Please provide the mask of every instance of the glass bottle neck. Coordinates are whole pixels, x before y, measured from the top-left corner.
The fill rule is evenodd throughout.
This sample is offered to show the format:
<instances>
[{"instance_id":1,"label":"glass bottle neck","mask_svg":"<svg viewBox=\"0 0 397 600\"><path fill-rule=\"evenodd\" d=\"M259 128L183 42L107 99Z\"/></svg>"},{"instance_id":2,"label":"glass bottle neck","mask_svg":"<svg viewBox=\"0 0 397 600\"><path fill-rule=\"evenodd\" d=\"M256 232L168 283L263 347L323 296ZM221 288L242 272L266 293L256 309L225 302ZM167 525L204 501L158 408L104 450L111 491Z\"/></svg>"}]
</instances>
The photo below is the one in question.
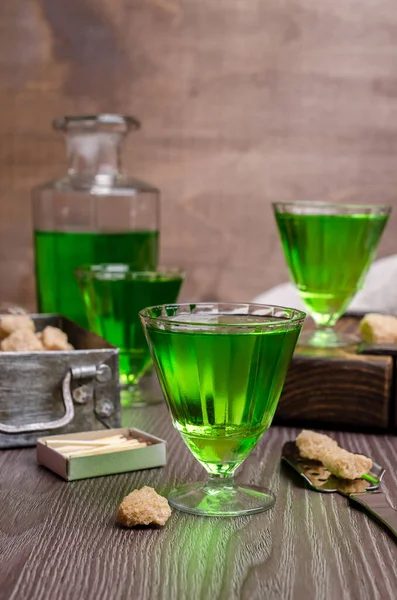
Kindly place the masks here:
<instances>
[{"instance_id":1,"label":"glass bottle neck","mask_svg":"<svg viewBox=\"0 0 397 600\"><path fill-rule=\"evenodd\" d=\"M120 145L124 134L117 132L76 132L66 132L66 138L68 162L68 174L73 183L79 186L92 185L107 185L113 181L116 176L120 174Z\"/></svg>"}]
</instances>

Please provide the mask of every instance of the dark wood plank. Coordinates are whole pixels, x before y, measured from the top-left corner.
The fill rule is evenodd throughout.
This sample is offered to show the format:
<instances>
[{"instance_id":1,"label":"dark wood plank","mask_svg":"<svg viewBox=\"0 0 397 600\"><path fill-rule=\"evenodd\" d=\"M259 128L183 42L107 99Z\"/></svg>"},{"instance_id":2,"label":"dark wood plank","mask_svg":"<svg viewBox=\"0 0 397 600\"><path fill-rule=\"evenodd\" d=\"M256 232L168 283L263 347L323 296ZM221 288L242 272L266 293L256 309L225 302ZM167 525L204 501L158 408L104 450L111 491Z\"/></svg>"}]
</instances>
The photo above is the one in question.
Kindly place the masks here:
<instances>
[{"instance_id":1,"label":"dark wood plank","mask_svg":"<svg viewBox=\"0 0 397 600\"><path fill-rule=\"evenodd\" d=\"M272 428L240 469L239 480L270 486L277 495L276 506L270 511L257 516L235 519L209 519L190 516L175 511L164 529L123 530L115 525L114 517L118 501L129 491L146 483L165 493L176 482L198 479L204 474L171 425L163 406L126 411L124 421L166 438L169 443L169 462L166 468L70 483L63 482L45 470L35 466L32 450L2 452L2 494L5 488L17 499L35 498L23 510L18 502L8 503L1 514L0 547L8 557L8 576L1 575L0 598L40 600L80 598L98 600L137 598L141 600L169 600L177 598L234 600L241 599L349 598L369 600L393 597L397 581L395 569L395 540L365 514L351 507L346 498L336 495L323 495L307 490L299 478L285 466L280 465L280 454L283 443L297 435L297 429ZM397 499L397 475L394 468L397 457L397 440L393 437L341 433L333 435L345 448L370 454L387 468L383 489L395 507Z\"/></svg>"},{"instance_id":2,"label":"dark wood plank","mask_svg":"<svg viewBox=\"0 0 397 600\"><path fill-rule=\"evenodd\" d=\"M291 423L326 424L331 428L337 425L354 428L388 429L391 424L389 419L390 411L392 382L394 374L393 369L393 359L389 357L341 357L303 357L298 355L292 361L277 412L277 418L280 422Z\"/></svg>"},{"instance_id":3,"label":"dark wood plank","mask_svg":"<svg viewBox=\"0 0 397 600\"><path fill-rule=\"evenodd\" d=\"M397 45L392 43L397 17L393 0L332 1L297 0L293 2L216 0L1 0L0 5L0 106L0 298L34 306L34 279L29 197L32 186L65 173L65 153L61 137L51 133L50 122L56 114L107 111L134 112L142 121L144 128L127 142L124 157L125 169L159 186L163 193L162 262L182 265L189 272L183 291L184 299L244 301L288 277L270 205L271 200L319 199L339 201L388 202L397 208L395 154L397 139L395 119ZM380 247L380 255L395 253L397 215L394 211Z\"/></svg>"},{"instance_id":4,"label":"dark wood plank","mask_svg":"<svg viewBox=\"0 0 397 600\"><path fill-rule=\"evenodd\" d=\"M286 380L276 414L276 423L325 426L331 428L336 426L359 430L387 430L395 427L394 418L395 391L394 386L395 372L394 359L386 348L383 355L370 354L359 354L360 345L346 348L334 349L320 349L297 346ZM359 317L345 317L340 320L337 326L338 330L359 335L358 329Z\"/></svg>"},{"instance_id":5,"label":"dark wood plank","mask_svg":"<svg viewBox=\"0 0 397 600\"><path fill-rule=\"evenodd\" d=\"M11 451L0 451L0 503L2 507L0 514L0 598L9 598L12 590L18 579L31 553L37 545L37 541L43 532L44 524L53 505L56 504L58 495L63 486L62 481L54 478L53 474L43 469L38 469L36 463L33 450L26 451L15 450Z\"/></svg>"}]
</instances>

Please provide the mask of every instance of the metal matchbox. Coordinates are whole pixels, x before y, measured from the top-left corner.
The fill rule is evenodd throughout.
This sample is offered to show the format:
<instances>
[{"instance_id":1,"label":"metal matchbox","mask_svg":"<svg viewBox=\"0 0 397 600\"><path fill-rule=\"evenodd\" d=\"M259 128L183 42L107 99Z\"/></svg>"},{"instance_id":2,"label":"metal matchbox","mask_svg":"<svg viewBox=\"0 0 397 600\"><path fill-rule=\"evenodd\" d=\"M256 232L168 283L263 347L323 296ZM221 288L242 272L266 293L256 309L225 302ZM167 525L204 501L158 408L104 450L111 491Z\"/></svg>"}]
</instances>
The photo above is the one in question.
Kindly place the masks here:
<instances>
[{"instance_id":1,"label":"metal matchbox","mask_svg":"<svg viewBox=\"0 0 397 600\"><path fill-rule=\"evenodd\" d=\"M75 350L27 352L0 352L0 448L34 446L39 437L83 431L101 430L120 426L121 418L119 383L119 350L103 339L64 317L57 315L30 315L36 326L36 331L42 331L48 324L64 331Z\"/></svg>"}]
</instances>

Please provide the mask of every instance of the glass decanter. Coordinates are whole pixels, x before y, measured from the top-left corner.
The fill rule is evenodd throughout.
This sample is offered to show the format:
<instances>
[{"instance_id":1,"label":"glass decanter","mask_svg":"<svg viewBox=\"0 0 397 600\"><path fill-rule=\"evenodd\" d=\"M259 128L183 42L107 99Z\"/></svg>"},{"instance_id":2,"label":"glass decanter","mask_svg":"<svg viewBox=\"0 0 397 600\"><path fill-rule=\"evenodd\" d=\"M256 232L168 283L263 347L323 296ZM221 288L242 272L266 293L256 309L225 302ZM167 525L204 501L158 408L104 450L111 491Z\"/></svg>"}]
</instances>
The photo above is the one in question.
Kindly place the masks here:
<instances>
[{"instance_id":1,"label":"glass decanter","mask_svg":"<svg viewBox=\"0 0 397 600\"><path fill-rule=\"evenodd\" d=\"M137 271L156 269L158 260L159 216L160 195L158 189L151 185L126 176L120 171L120 148L126 134L132 129L137 129L141 126L135 118L128 116L103 114L84 116L67 116L56 119L53 124L55 130L64 132L69 166L67 176L44 184L33 190L33 215L38 311L45 313L58 313L66 316L84 327L88 325L82 300L74 274L75 269L81 265L103 263L127 263Z\"/></svg>"}]
</instances>

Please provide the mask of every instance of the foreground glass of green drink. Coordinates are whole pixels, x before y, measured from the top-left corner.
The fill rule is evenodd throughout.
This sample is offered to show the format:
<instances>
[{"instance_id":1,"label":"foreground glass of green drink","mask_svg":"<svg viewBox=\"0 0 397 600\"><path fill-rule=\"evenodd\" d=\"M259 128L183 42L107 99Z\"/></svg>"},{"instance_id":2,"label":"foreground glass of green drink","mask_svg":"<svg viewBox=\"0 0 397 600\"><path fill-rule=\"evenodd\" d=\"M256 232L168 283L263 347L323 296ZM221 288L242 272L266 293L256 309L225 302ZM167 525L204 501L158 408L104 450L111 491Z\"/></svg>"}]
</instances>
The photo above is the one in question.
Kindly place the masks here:
<instances>
[{"instance_id":1,"label":"foreground glass of green drink","mask_svg":"<svg viewBox=\"0 0 397 600\"><path fill-rule=\"evenodd\" d=\"M162 302L176 302L185 274L177 269L162 269L155 271L135 271L133 266L126 264L99 264L83 266L77 269L75 273L82 296L90 329L120 349L120 382L122 390L122 405L127 406L137 406L152 402L155 398L146 398L138 385L139 382L152 363L150 353L139 318L139 311L150 304Z\"/></svg>"},{"instance_id":2,"label":"foreground glass of green drink","mask_svg":"<svg viewBox=\"0 0 397 600\"><path fill-rule=\"evenodd\" d=\"M358 290L362 287L366 275L375 255L377 247L391 211L389 206L363 205L346 205L317 202L288 202L273 204L275 216L290 275L298 290L300 295L316 325L315 333L302 334L298 343L322 348L346 346L355 341L354 337L337 333L333 328L338 319L344 312Z\"/></svg>"},{"instance_id":3,"label":"foreground glass of green drink","mask_svg":"<svg viewBox=\"0 0 397 600\"><path fill-rule=\"evenodd\" d=\"M156 306L144 309L140 314L162 389L175 426L193 454L206 470L209 476L207 482L192 483L173 490L169 496L171 506L195 514L213 516L232 516L260 512L274 505L274 495L264 488L233 483L233 473L253 449L271 423L305 314L297 310L257 304L213 304L202 303Z\"/></svg>"}]
</instances>

